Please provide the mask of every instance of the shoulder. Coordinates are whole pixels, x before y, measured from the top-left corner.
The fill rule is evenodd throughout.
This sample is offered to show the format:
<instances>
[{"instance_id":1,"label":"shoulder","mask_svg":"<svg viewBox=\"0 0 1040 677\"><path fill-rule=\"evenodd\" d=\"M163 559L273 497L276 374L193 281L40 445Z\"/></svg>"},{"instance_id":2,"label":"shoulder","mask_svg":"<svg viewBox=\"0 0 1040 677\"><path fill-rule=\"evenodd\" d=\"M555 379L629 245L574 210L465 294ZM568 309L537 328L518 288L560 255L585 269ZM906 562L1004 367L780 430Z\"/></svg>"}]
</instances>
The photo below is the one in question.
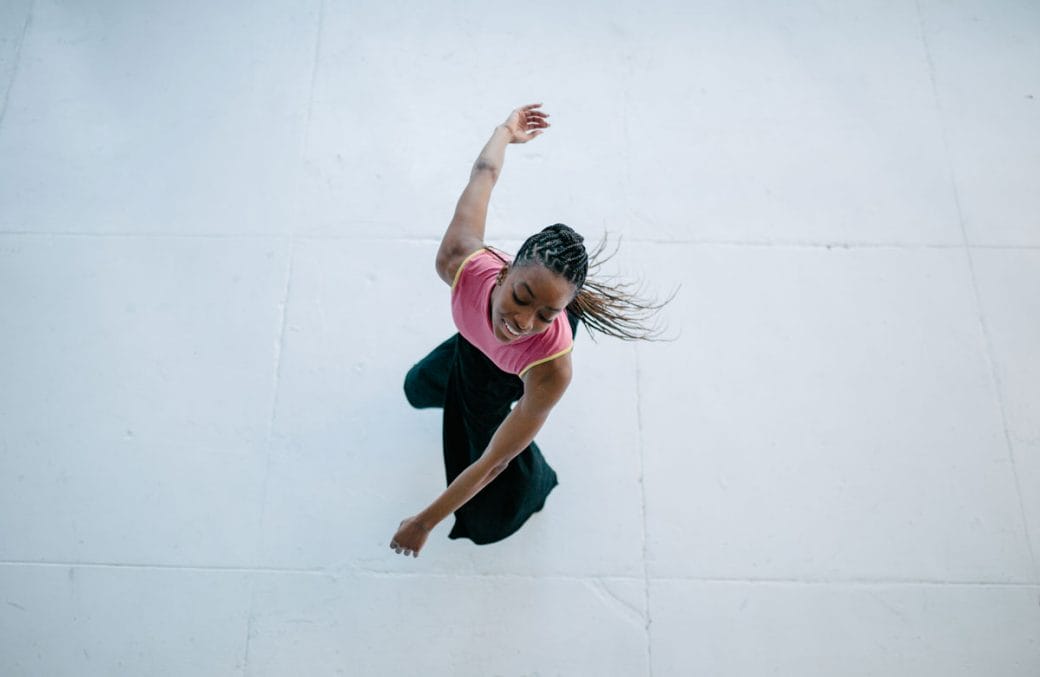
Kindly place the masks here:
<instances>
[{"instance_id":1,"label":"shoulder","mask_svg":"<svg viewBox=\"0 0 1040 677\"><path fill-rule=\"evenodd\" d=\"M436 261L436 269L439 277L449 286L453 286L459 271L465 262L484 249L485 245L482 241L476 238L469 238L461 241L455 246L449 249L439 252Z\"/></svg>"},{"instance_id":2,"label":"shoulder","mask_svg":"<svg viewBox=\"0 0 1040 677\"><path fill-rule=\"evenodd\" d=\"M573 368L570 349L562 354L532 367L522 375L525 396L544 406L551 407L560 399L570 384L573 373Z\"/></svg>"}]
</instances>

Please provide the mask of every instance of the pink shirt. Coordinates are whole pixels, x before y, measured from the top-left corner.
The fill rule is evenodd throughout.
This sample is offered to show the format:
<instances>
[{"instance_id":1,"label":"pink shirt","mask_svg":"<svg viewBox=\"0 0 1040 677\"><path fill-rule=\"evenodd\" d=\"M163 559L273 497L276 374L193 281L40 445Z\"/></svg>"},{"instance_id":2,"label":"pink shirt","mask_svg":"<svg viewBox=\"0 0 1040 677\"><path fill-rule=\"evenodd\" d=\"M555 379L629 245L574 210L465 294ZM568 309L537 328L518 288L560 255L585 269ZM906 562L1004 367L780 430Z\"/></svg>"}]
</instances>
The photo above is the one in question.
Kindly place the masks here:
<instances>
[{"instance_id":1,"label":"pink shirt","mask_svg":"<svg viewBox=\"0 0 1040 677\"><path fill-rule=\"evenodd\" d=\"M508 343L502 343L495 337L491 321L491 294L503 262L486 249L479 249L466 258L457 271L451 292L451 303L453 320L461 335L475 346L503 371L521 376L532 367L559 357L571 351L573 347L573 334L565 311L558 314L546 330Z\"/></svg>"}]
</instances>

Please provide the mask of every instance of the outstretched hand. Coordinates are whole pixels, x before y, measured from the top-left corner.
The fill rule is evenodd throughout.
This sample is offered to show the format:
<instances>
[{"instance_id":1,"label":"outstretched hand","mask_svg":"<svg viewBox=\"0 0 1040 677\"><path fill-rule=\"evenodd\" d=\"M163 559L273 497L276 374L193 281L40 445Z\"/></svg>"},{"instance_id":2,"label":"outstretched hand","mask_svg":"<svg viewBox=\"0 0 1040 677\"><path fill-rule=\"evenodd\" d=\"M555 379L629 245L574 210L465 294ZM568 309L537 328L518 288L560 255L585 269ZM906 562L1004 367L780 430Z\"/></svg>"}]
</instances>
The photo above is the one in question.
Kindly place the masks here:
<instances>
[{"instance_id":1,"label":"outstretched hand","mask_svg":"<svg viewBox=\"0 0 1040 677\"><path fill-rule=\"evenodd\" d=\"M541 102L524 106L513 110L503 125L513 135L509 143L524 143L542 134L542 130L550 126L546 119L548 114L535 109L541 107Z\"/></svg>"},{"instance_id":2,"label":"outstretched hand","mask_svg":"<svg viewBox=\"0 0 1040 677\"><path fill-rule=\"evenodd\" d=\"M417 557L427 538L429 531L414 517L403 519L389 546L399 554L410 555Z\"/></svg>"}]
</instances>

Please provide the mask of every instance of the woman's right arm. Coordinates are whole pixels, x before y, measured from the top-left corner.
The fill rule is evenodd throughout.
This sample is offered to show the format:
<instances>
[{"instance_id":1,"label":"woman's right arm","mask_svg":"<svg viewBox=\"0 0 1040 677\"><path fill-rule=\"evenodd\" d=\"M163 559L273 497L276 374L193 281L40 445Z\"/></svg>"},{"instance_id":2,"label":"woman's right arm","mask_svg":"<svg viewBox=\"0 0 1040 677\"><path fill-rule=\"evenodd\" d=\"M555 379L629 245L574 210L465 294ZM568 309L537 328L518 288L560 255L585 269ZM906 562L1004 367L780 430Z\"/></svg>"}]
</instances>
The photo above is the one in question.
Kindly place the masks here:
<instances>
[{"instance_id":1,"label":"woman's right arm","mask_svg":"<svg viewBox=\"0 0 1040 677\"><path fill-rule=\"evenodd\" d=\"M503 124L496 128L473 165L469 182L458 201L454 215L442 239L436 259L436 269L439 276L450 286L453 282L458 267L468 255L484 246L484 235L488 205L492 189L497 180L503 166L506 146L510 143L524 143L541 134L540 130L548 127L547 114L534 109L542 104L531 104L514 110Z\"/></svg>"}]
</instances>

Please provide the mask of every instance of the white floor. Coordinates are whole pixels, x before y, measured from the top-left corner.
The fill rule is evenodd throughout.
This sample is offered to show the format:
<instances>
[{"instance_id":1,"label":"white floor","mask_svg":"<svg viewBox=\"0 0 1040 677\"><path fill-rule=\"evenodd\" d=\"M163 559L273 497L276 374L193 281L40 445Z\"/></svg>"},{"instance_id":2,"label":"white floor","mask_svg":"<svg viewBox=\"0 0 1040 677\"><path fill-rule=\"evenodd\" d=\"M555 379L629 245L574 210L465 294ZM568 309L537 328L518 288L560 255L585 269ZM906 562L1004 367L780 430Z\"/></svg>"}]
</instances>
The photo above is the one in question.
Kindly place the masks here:
<instances>
[{"instance_id":1,"label":"white floor","mask_svg":"<svg viewBox=\"0 0 1040 677\"><path fill-rule=\"evenodd\" d=\"M1040 658L1040 4L1026 0L807 2L368 2L67 2L8 0L0 4L0 668L2 676L211 675L441 675L1037 677ZM433 255L479 149L512 107L542 100L554 126L530 145L510 147L489 216L488 241L504 248L558 220L622 246L612 271L645 281L648 294L680 293L662 315L675 342L633 344L578 335L575 382L537 439L561 481L544 508L515 536L491 547L446 539L452 517L438 526L418 560L395 555L387 546L399 521L425 507L444 488L439 412L410 410L400 388L406 369L454 330Z\"/></svg>"}]
</instances>

